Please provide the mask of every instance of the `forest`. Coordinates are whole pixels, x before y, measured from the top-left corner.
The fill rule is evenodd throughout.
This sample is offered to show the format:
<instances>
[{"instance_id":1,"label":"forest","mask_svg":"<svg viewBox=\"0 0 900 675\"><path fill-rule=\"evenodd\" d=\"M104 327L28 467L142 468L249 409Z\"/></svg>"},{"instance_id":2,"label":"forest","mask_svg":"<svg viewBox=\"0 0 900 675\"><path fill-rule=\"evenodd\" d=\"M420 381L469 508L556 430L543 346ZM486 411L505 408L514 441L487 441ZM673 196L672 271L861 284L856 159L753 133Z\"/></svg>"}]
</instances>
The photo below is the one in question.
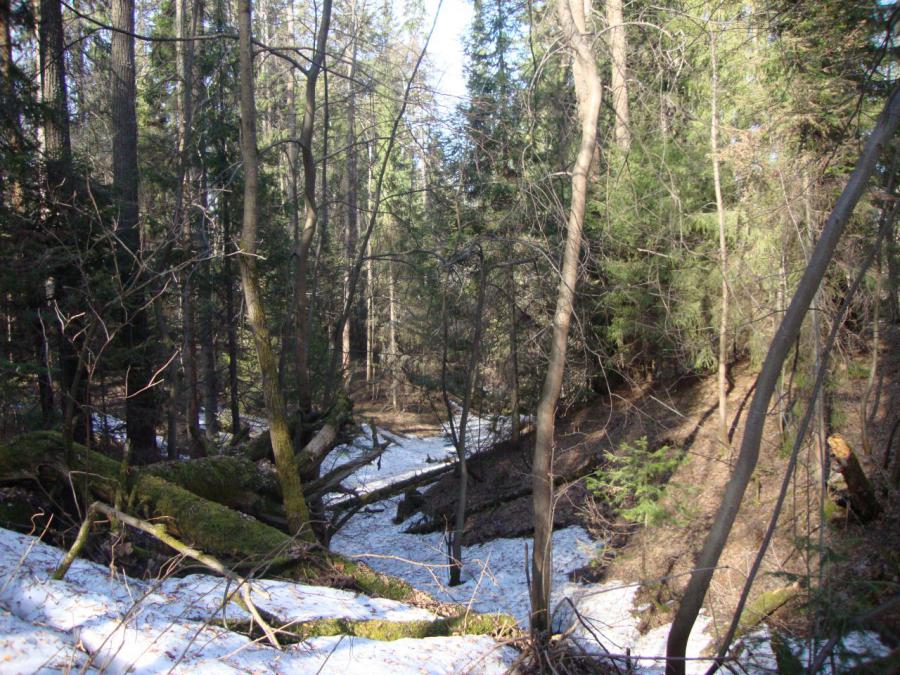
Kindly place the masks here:
<instances>
[{"instance_id":1,"label":"forest","mask_svg":"<svg viewBox=\"0 0 900 675\"><path fill-rule=\"evenodd\" d=\"M0 672L454 672L628 673L897 672L900 660L900 240L895 227L900 115L898 3L887 0L0 0Z\"/></svg>"}]
</instances>

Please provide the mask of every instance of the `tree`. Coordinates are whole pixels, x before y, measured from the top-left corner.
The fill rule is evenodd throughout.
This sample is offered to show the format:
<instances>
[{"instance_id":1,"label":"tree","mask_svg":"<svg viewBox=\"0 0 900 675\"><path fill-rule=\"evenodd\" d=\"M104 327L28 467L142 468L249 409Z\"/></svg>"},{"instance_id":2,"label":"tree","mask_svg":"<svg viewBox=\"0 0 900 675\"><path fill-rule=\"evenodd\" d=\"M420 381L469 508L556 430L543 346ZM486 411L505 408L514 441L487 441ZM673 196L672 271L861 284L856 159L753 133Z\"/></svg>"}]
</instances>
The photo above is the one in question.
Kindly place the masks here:
<instances>
[{"instance_id":1,"label":"tree","mask_svg":"<svg viewBox=\"0 0 900 675\"><path fill-rule=\"evenodd\" d=\"M568 334L573 308L589 178L594 157L598 118L602 97L602 88L591 46L584 37L587 32L586 16L590 15L590 3L583 4L574 0L558 0L557 7L559 21L565 39L573 55L573 71L581 132L581 139L572 174L572 189L565 246L552 328L550 357L537 411L532 476L534 520L534 544L532 558L531 617L532 631L539 635L549 631L549 606L552 572L553 481L552 469L556 407L560 396L566 356Z\"/></svg>"},{"instance_id":2,"label":"tree","mask_svg":"<svg viewBox=\"0 0 900 675\"><path fill-rule=\"evenodd\" d=\"M321 21L318 27L315 52L306 73L304 112L298 144L300 148L304 173L304 222L299 235L296 239L294 254L294 311L296 350L295 354L297 383L301 408L305 410L311 406L308 357L310 330L307 291L310 250L315 236L318 218L318 209L316 201L316 183L317 167L312 145L316 106L316 82L326 56L325 50L331 18L331 0L324 0Z\"/></svg>"},{"instance_id":3,"label":"tree","mask_svg":"<svg viewBox=\"0 0 900 675\"><path fill-rule=\"evenodd\" d=\"M38 29L41 82L41 99L44 105L43 126L47 198L55 207L47 225L56 232L59 239L67 242L72 231L74 216L69 212L76 195L76 177L73 164L67 95L62 15L59 0L41 0ZM68 311L78 283L77 271L65 261L50 272L54 280L52 300L58 313L57 332L63 417L67 435L77 442L85 443L91 435L91 418L85 409L88 399L88 391L80 343L78 337L77 322L70 322Z\"/></svg>"},{"instance_id":4,"label":"tree","mask_svg":"<svg viewBox=\"0 0 900 675\"><path fill-rule=\"evenodd\" d=\"M611 58L611 81L612 103L615 116L614 125L615 140L618 147L625 155L629 152L631 145L631 135L627 77L627 50L626 31L623 18L622 0L606 0L606 13L609 35L608 39Z\"/></svg>"},{"instance_id":5,"label":"tree","mask_svg":"<svg viewBox=\"0 0 900 675\"><path fill-rule=\"evenodd\" d=\"M306 539L312 538L312 531L309 526L309 512L306 504L287 420L284 398L278 379L278 364L273 349L258 278L257 261L259 165L256 138L256 108L255 103L252 44L252 0L239 0L239 71L240 79L241 145L244 170L244 209L240 253L238 257L248 319L254 336L269 427L269 434L282 491L289 532Z\"/></svg>"},{"instance_id":6,"label":"tree","mask_svg":"<svg viewBox=\"0 0 900 675\"><path fill-rule=\"evenodd\" d=\"M741 449L731 478L728 483L715 519L698 557L686 591L676 613L668 639L667 654L667 675L682 675L685 671L684 656L688 638L701 606L756 464L770 399L780 375L781 368L800 331L804 317L830 263L845 227L872 174L883 151L900 125L900 87L895 87L864 148L854 170L830 215L778 330L772 341L765 361L756 382L755 392L748 412Z\"/></svg>"},{"instance_id":7,"label":"tree","mask_svg":"<svg viewBox=\"0 0 900 675\"><path fill-rule=\"evenodd\" d=\"M126 375L126 431L135 463L145 463L157 460L155 424L156 420L154 390L151 385L152 365L144 300L139 224L138 191L137 122L135 109L134 0L114 0L112 6L112 24L115 29L112 34L111 66L112 70L111 104L113 137L113 187L117 203L117 231L120 245L117 256L124 314L124 345L129 350L131 364Z\"/></svg>"}]
</instances>

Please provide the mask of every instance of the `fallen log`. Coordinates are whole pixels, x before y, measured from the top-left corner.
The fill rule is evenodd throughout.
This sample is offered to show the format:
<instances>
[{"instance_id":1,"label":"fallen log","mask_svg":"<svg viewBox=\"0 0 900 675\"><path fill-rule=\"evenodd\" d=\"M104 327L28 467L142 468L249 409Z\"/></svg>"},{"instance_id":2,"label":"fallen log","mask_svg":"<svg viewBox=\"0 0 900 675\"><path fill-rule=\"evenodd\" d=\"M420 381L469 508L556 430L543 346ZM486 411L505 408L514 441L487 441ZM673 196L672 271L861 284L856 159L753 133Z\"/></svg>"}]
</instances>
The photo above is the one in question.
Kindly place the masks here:
<instances>
[{"instance_id":1,"label":"fallen log","mask_svg":"<svg viewBox=\"0 0 900 675\"><path fill-rule=\"evenodd\" d=\"M319 499L328 493L337 489L342 481L361 467L370 464L379 458L389 446L391 442L378 443L373 430L374 445L373 450L357 458L339 466L321 477L306 484L305 489L308 499Z\"/></svg>"},{"instance_id":2,"label":"fallen log","mask_svg":"<svg viewBox=\"0 0 900 675\"><path fill-rule=\"evenodd\" d=\"M874 490L851 447L842 437L834 435L827 438L833 459L847 486L850 510L861 523L869 522L878 516L881 512L881 506L876 498Z\"/></svg>"},{"instance_id":3,"label":"fallen log","mask_svg":"<svg viewBox=\"0 0 900 675\"><path fill-rule=\"evenodd\" d=\"M456 463L443 464L415 474L407 478L370 491L361 493L351 490L346 491L348 495L328 504L329 508L336 511L342 511L355 508L359 508L397 495L412 487L419 487L430 484L456 468Z\"/></svg>"},{"instance_id":4,"label":"fallen log","mask_svg":"<svg viewBox=\"0 0 900 675\"><path fill-rule=\"evenodd\" d=\"M132 472L126 479L127 485L122 485L120 478L120 463L100 453L76 444L72 446L71 465L65 464L65 443L61 434L54 432L37 432L19 437L8 444L0 445L0 482L30 478L44 482L55 480L85 485L96 498L113 503L120 488L125 495L126 510L142 514L148 518L163 519L176 534L210 553L250 562L270 562L285 564L296 558L300 550L287 535L248 516L197 495L154 475Z\"/></svg>"},{"instance_id":5,"label":"fallen log","mask_svg":"<svg viewBox=\"0 0 900 675\"><path fill-rule=\"evenodd\" d=\"M238 560L242 563L275 567L286 577L311 583L336 577L345 579L345 585L368 595L403 601L414 599L417 594L406 582L376 572L364 564L324 552L315 551L291 539L288 535L253 518L196 495L157 476L132 473L128 478L126 512L139 512L148 520L160 520L176 536L213 555ZM72 448L72 466L65 464L65 444L61 433L46 431L27 434L0 445L0 483L43 482L59 481L69 490L70 479L77 489L80 483L88 488L95 497L111 503L121 485L119 478L120 462L75 443Z\"/></svg>"},{"instance_id":6,"label":"fallen log","mask_svg":"<svg viewBox=\"0 0 900 675\"><path fill-rule=\"evenodd\" d=\"M422 620L404 621L376 619L372 620L358 620L343 618L327 618L290 624L279 630L280 635L290 634L296 641L303 641L311 638L344 635L383 641L393 641L406 638L420 639L434 637L473 635L489 635L501 640L520 636L521 632L514 618L504 614L472 614L439 618L432 621Z\"/></svg>"},{"instance_id":7,"label":"fallen log","mask_svg":"<svg viewBox=\"0 0 900 675\"><path fill-rule=\"evenodd\" d=\"M298 457L298 465L301 475L307 475L317 470L321 463L334 447L340 430L344 424L352 418L352 402L345 392L341 392L332 408L329 412L322 427L302 449Z\"/></svg>"},{"instance_id":8,"label":"fallen log","mask_svg":"<svg viewBox=\"0 0 900 675\"><path fill-rule=\"evenodd\" d=\"M169 534L164 525L151 523L134 517L100 502L93 502L89 508L75 542L53 575L54 580L62 580L74 560L80 553L88 538L89 531L97 513L102 513L112 520L123 523L148 534L181 554L198 562L236 584L235 592L239 592L243 602L239 602L253 617L273 647L281 648L273 630L259 613L252 599L250 582L226 567L223 563L212 556L187 545Z\"/></svg>"},{"instance_id":9,"label":"fallen log","mask_svg":"<svg viewBox=\"0 0 900 675\"><path fill-rule=\"evenodd\" d=\"M762 593L749 603L743 611L738 623L737 636L742 636L750 631L800 593L801 588L799 583L796 582L788 586Z\"/></svg>"}]
</instances>

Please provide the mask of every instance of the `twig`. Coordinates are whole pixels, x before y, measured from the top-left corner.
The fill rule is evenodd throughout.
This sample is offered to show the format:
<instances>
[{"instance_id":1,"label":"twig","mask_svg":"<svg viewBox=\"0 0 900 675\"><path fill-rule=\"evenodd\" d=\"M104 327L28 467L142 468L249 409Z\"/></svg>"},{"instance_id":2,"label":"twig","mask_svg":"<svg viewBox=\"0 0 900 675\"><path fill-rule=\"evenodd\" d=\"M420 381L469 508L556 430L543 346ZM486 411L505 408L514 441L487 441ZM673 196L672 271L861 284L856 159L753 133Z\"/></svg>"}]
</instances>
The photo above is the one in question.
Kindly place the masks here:
<instances>
[{"instance_id":1,"label":"twig","mask_svg":"<svg viewBox=\"0 0 900 675\"><path fill-rule=\"evenodd\" d=\"M98 512L150 535L187 557L193 559L238 585L245 608L262 629L271 645L276 648L280 646L274 631L260 614L251 597L251 587L249 581L231 571L219 559L191 547L172 536L167 532L164 525L157 525L125 513L100 502L94 502L90 506L75 543L54 574L53 579L63 579L72 562L84 546L93 520Z\"/></svg>"}]
</instances>

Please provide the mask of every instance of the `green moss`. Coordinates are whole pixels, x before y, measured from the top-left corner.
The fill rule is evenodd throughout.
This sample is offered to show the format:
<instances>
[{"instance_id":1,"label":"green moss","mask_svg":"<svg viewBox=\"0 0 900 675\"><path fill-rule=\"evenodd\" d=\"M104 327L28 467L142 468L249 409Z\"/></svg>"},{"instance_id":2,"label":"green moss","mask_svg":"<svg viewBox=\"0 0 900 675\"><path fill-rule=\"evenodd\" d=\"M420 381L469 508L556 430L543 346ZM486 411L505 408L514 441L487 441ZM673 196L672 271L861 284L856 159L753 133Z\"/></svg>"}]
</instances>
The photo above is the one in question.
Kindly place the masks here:
<instances>
[{"instance_id":1,"label":"green moss","mask_svg":"<svg viewBox=\"0 0 900 675\"><path fill-rule=\"evenodd\" d=\"M167 462L151 465L141 470L141 473L156 476L181 487L197 495L222 504L235 505L242 501L245 493L252 492L270 496L280 499L280 489L274 476L260 472L254 462L242 457L218 456L175 462Z\"/></svg>"},{"instance_id":2,"label":"green moss","mask_svg":"<svg viewBox=\"0 0 900 675\"><path fill-rule=\"evenodd\" d=\"M278 530L221 505L198 496L157 476L143 475L138 478L134 489L135 507L149 517L170 519L166 525L178 536L214 555L223 555L235 558L259 559L272 557L276 559L285 555L291 544L290 538Z\"/></svg>"},{"instance_id":3,"label":"green moss","mask_svg":"<svg viewBox=\"0 0 900 675\"><path fill-rule=\"evenodd\" d=\"M412 598L415 590L406 582L398 578L378 573L365 564L337 557L331 556L330 561L333 566L343 573L353 578L362 592L373 597L379 597L402 601Z\"/></svg>"},{"instance_id":4,"label":"green moss","mask_svg":"<svg viewBox=\"0 0 900 675\"><path fill-rule=\"evenodd\" d=\"M65 467L65 444L61 433L53 431L39 431L23 435L14 439L7 444L0 445L0 480L17 480L36 475L42 466ZM89 477L91 487L105 499L112 500L115 486L118 482L120 462L98 452L89 450L78 444L73 444L74 467L70 467Z\"/></svg>"},{"instance_id":5,"label":"green moss","mask_svg":"<svg viewBox=\"0 0 900 675\"><path fill-rule=\"evenodd\" d=\"M746 607L742 613L738 626L738 635L742 635L780 608L799 593L801 587L796 583L789 586L762 593L754 598Z\"/></svg>"},{"instance_id":6,"label":"green moss","mask_svg":"<svg viewBox=\"0 0 900 675\"><path fill-rule=\"evenodd\" d=\"M293 625L286 629L302 639L317 637L344 635L384 641L392 641L405 638L420 638L471 635L487 635L507 637L518 632L517 624L511 616L500 614L472 614L427 621L352 620L341 618L327 618Z\"/></svg>"}]
</instances>

